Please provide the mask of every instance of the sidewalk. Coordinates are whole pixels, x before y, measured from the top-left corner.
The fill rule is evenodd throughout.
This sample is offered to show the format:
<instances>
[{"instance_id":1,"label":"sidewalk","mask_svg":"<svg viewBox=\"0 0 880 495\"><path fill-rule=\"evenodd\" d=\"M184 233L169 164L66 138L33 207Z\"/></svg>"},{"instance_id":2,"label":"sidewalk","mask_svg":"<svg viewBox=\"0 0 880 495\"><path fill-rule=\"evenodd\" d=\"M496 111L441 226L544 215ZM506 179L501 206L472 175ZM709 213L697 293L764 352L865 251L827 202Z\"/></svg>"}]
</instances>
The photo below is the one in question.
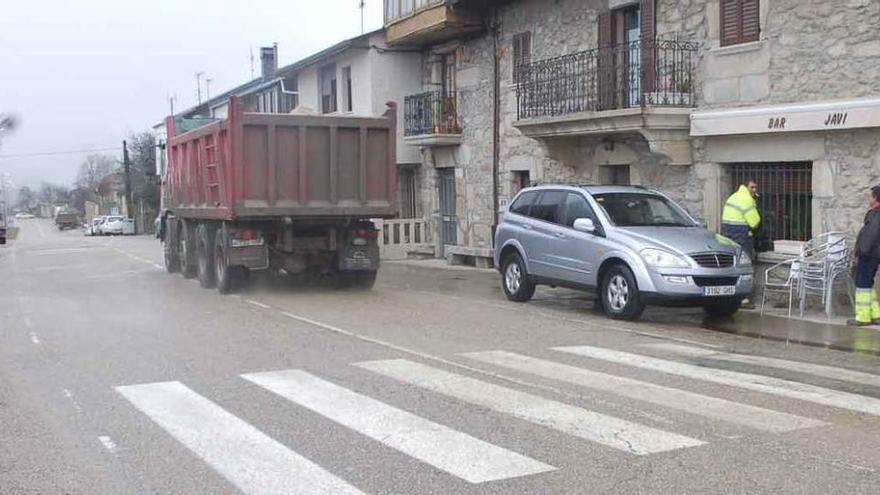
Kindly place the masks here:
<instances>
[{"instance_id":1,"label":"sidewalk","mask_svg":"<svg viewBox=\"0 0 880 495\"><path fill-rule=\"evenodd\" d=\"M787 309L768 308L762 317L760 310L740 311L734 318L703 318L676 308L663 309L665 324L675 321L689 325L694 324L705 329L751 337L851 352L856 352L880 355L880 326L848 327L845 323L848 316L838 316L828 320L823 313L813 310L806 314L804 319L796 318L796 312L788 319ZM467 266L449 265L442 259L383 261L382 266L390 271L403 270L420 274L421 283L431 282L435 289L462 291L470 290L479 295L503 298L500 288L500 276L495 269L480 269ZM556 290L548 296L558 297Z\"/></svg>"}]
</instances>

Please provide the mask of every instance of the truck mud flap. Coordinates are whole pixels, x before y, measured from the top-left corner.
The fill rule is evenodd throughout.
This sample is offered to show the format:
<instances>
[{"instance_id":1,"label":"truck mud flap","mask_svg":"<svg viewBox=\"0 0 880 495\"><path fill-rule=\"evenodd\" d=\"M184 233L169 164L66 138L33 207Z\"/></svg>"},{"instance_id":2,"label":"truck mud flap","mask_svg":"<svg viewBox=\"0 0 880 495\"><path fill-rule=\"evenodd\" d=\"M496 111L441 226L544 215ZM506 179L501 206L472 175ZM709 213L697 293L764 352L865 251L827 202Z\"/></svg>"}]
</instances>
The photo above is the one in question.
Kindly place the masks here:
<instances>
[{"instance_id":1,"label":"truck mud flap","mask_svg":"<svg viewBox=\"0 0 880 495\"><path fill-rule=\"evenodd\" d=\"M249 269L258 270L267 269L269 266L269 260L268 249L264 244L260 246L253 246L233 247L229 248L228 257L228 264L231 266L242 266Z\"/></svg>"}]
</instances>

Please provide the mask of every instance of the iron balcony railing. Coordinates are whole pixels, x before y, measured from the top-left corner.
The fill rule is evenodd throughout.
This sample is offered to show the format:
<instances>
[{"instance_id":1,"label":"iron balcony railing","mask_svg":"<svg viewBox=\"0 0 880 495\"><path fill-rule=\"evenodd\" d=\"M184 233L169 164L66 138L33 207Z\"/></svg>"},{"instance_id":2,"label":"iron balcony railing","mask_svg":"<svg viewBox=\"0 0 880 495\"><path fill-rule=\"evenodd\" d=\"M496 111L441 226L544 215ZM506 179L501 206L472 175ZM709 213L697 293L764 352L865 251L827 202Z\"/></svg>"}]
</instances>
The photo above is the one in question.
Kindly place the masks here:
<instances>
[{"instance_id":1,"label":"iron balcony railing","mask_svg":"<svg viewBox=\"0 0 880 495\"><path fill-rule=\"evenodd\" d=\"M458 123L456 96L454 92L431 91L405 97L405 136L417 136L435 134L460 134L461 130Z\"/></svg>"},{"instance_id":2,"label":"iron balcony railing","mask_svg":"<svg viewBox=\"0 0 880 495\"><path fill-rule=\"evenodd\" d=\"M697 43L678 40L659 40L647 42L638 41L589 50L521 65L515 69L518 118L547 117L583 112L638 107L648 105L690 107L695 106L694 73L697 51Z\"/></svg>"}]
</instances>

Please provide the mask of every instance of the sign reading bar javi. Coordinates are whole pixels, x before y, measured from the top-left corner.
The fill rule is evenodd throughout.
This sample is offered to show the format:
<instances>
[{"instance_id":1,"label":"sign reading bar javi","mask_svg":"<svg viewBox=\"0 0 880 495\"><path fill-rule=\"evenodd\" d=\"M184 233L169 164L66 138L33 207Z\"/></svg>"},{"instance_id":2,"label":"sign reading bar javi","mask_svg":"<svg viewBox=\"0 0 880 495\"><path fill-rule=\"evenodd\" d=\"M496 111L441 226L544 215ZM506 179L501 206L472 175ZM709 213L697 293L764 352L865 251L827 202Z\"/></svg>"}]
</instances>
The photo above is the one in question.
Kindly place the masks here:
<instances>
[{"instance_id":1,"label":"sign reading bar javi","mask_svg":"<svg viewBox=\"0 0 880 495\"><path fill-rule=\"evenodd\" d=\"M795 132L880 127L880 99L867 99L756 107L698 112L691 114L691 136L711 136L787 132Z\"/></svg>"}]
</instances>

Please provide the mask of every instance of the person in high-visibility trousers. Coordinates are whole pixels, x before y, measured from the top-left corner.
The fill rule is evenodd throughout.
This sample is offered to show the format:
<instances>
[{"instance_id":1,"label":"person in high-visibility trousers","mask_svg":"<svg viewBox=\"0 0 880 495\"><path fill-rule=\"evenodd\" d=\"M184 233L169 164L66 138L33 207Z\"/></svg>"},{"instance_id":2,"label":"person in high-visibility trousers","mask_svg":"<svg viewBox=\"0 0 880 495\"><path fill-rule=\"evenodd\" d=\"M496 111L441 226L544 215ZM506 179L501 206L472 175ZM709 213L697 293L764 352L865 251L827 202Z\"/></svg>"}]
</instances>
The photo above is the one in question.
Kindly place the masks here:
<instances>
[{"instance_id":1,"label":"person in high-visibility trousers","mask_svg":"<svg viewBox=\"0 0 880 495\"><path fill-rule=\"evenodd\" d=\"M880 262L880 186L876 186L871 189L870 200L870 208L864 219L864 224L858 234L855 251L857 256L855 306L855 319L847 322L851 325L862 326L880 323L880 305L877 294L874 288L874 281Z\"/></svg>"},{"instance_id":2,"label":"person in high-visibility trousers","mask_svg":"<svg viewBox=\"0 0 880 495\"><path fill-rule=\"evenodd\" d=\"M723 209L722 218L721 234L738 243L754 262L755 256L753 233L758 227L761 221L756 202L758 185L754 180L748 180L738 188L738 190L728 197ZM742 305L743 309L754 309L753 295L749 294L748 298L744 299Z\"/></svg>"}]
</instances>

